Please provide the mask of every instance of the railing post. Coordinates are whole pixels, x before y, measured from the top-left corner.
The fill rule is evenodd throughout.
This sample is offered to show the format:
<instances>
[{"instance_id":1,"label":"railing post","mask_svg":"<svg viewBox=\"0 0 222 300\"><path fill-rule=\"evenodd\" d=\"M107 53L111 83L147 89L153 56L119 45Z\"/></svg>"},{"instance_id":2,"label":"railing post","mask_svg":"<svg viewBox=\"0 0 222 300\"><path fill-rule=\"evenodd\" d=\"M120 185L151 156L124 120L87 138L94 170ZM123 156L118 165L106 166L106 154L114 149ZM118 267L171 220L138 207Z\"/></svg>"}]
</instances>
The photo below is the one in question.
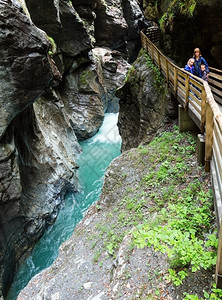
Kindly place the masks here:
<instances>
[{"instance_id":1,"label":"railing post","mask_svg":"<svg viewBox=\"0 0 222 300\"><path fill-rule=\"evenodd\" d=\"M160 55L159 51L157 51L158 65L160 72L161 70L161 64L160 59Z\"/></svg>"},{"instance_id":2,"label":"railing post","mask_svg":"<svg viewBox=\"0 0 222 300\"><path fill-rule=\"evenodd\" d=\"M185 111L189 110L188 109L189 99L189 77L186 73L185 76Z\"/></svg>"},{"instance_id":3,"label":"railing post","mask_svg":"<svg viewBox=\"0 0 222 300\"><path fill-rule=\"evenodd\" d=\"M143 39L143 35L141 31L140 34L140 35L142 47L143 49L144 44Z\"/></svg>"},{"instance_id":4,"label":"railing post","mask_svg":"<svg viewBox=\"0 0 222 300\"><path fill-rule=\"evenodd\" d=\"M154 49L152 45L151 46L152 50L151 54L152 52L152 60L154 64Z\"/></svg>"},{"instance_id":5,"label":"railing post","mask_svg":"<svg viewBox=\"0 0 222 300\"><path fill-rule=\"evenodd\" d=\"M201 127L200 129L201 133L204 133L204 128L206 121L206 92L204 86L202 87L201 98Z\"/></svg>"},{"instance_id":6,"label":"railing post","mask_svg":"<svg viewBox=\"0 0 222 300\"><path fill-rule=\"evenodd\" d=\"M166 79L168 85L169 83L169 73L168 62L166 58L165 57L166 71Z\"/></svg>"},{"instance_id":7,"label":"railing post","mask_svg":"<svg viewBox=\"0 0 222 300\"><path fill-rule=\"evenodd\" d=\"M214 125L213 114L212 110L208 102L206 102L206 124L205 128L206 132L205 137L206 137L205 142L205 171L208 172L210 171L210 162L212 158L213 146L213 129Z\"/></svg>"},{"instance_id":8,"label":"railing post","mask_svg":"<svg viewBox=\"0 0 222 300\"><path fill-rule=\"evenodd\" d=\"M174 67L174 87L175 97L177 94L177 84L178 72L177 68Z\"/></svg>"},{"instance_id":9,"label":"railing post","mask_svg":"<svg viewBox=\"0 0 222 300\"><path fill-rule=\"evenodd\" d=\"M147 50L147 54L148 53L151 58L152 56L152 48L150 44L148 39L146 39Z\"/></svg>"},{"instance_id":10,"label":"railing post","mask_svg":"<svg viewBox=\"0 0 222 300\"><path fill-rule=\"evenodd\" d=\"M146 44L145 42L146 46L146 50L148 54L149 53L148 48L148 40L146 38Z\"/></svg>"},{"instance_id":11,"label":"railing post","mask_svg":"<svg viewBox=\"0 0 222 300\"><path fill-rule=\"evenodd\" d=\"M203 166L205 162L205 136L202 134L198 134L197 137L198 137L197 140L197 160L199 164Z\"/></svg>"},{"instance_id":12,"label":"railing post","mask_svg":"<svg viewBox=\"0 0 222 300\"><path fill-rule=\"evenodd\" d=\"M217 288L222 288L222 224L220 224L219 240L219 243L217 252L217 256L216 271L216 284Z\"/></svg>"},{"instance_id":13,"label":"railing post","mask_svg":"<svg viewBox=\"0 0 222 300\"><path fill-rule=\"evenodd\" d=\"M142 46L145 51L146 49L146 39L145 41L144 36L142 36Z\"/></svg>"}]
</instances>

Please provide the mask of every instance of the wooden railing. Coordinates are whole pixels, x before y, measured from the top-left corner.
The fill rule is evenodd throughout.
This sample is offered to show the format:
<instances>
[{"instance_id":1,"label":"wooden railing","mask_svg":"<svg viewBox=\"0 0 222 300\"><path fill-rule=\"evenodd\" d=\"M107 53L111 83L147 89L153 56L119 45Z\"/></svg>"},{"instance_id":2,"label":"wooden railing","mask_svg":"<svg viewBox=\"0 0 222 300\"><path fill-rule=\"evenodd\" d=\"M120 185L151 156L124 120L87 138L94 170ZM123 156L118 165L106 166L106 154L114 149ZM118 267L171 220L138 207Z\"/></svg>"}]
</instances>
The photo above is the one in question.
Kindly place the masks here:
<instances>
[{"instance_id":1,"label":"wooden railing","mask_svg":"<svg viewBox=\"0 0 222 300\"><path fill-rule=\"evenodd\" d=\"M210 67L209 70L210 70L210 74L208 82L215 100L221 104L222 106L222 70L220 70L213 68Z\"/></svg>"},{"instance_id":2,"label":"wooden railing","mask_svg":"<svg viewBox=\"0 0 222 300\"><path fill-rule=\"evenodd\" d=\"M218 226L220 229L216 273L217 286L222 288L222 228L221 224L222 218L222 114L220 109L215 100L222 104L222 71L210 67L209 84L200 78L195 76L179 67L169 60L147 36L142 30L141 32L141 38L142 46L147 52L152 59L153 63L158 66L158 67L166 79L166 83L170 91L175 97L199 128L201 133L205 136L205 171L211 171L212 184L214 192L214 198L215 206L218 222Z\"/></svg>"}]
</instances>

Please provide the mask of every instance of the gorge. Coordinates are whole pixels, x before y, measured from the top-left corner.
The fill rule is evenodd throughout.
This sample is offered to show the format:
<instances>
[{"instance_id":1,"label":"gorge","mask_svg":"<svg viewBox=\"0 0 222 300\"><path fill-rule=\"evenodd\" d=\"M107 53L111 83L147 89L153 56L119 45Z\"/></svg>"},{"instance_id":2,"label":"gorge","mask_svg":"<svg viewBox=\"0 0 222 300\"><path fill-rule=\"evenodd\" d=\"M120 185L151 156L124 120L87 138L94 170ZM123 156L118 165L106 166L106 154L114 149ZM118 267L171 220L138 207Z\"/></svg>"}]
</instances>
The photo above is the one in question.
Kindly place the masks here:
<instances>
[{"instance_id":1,"label":"gorge","mask_svg":"<svg viewBox=\"0 0 222 300\"><path fill-rule=\"evenodd\" d=\"M165 90L154 84L153 71L147 67L145 56L141 54L131 69L130 63L134 62L140 49L140 41L139 32L153 21L157 23L160 19L161 44L170 56L182 65L191 54L194 47L199 44L205 56L212 66L222 68L221 55L222 39L221 16L222 6L220 1L189 1L189 5L179 6L179 1L96 0L92 1L39 0L37 4L35 0L0 0L1 17L0 28L1 69L0 76L1 113L0 118L0 166L1 170L0 201L0 296L6 296L18 266L28 255L47 227L55 222L65 194L69 192L75 193L79 188L77 174L78 166L76 158L81 150L79 142L94 136L102 124L105 112L117 112L120 106L119 128L123 140L122 151L150 141L157 131L169 116L168 104L171 99ZM125 84L126 74L130 68L129 76ZM193 26L199 29L193 34ZM192 6L192 10L187 9Z\"/></svg>"},{"instance_id":2,"label":"gorge","mask_svg":"<svg viewBox=\"0 0 222 300\"><path fill-rule=\"evenodd\" d=\"M78 193L69 193L66 195L57 219L54 225L49 228L37 244L29 257L21 266L7 297L8 300L12 300L16 298L21 289L25 287L31 278L42 270L51 265L58 255L59 245L70 237L74 229L92 203L99 199L103 182L104 171L112 160L114 158L120 154L121 139L118 133L117 122L118 114L110 113L106 113L103 124L96 135L80 143L82 151L77 160L79 167L77 174L81 188Z\"/></svg>"},{"instance_id":3,"label":"gorge","mask_svg":"<svg viewBox=\"0 0 222 300\"><path fill-rule=\"evenodd\" d=\"M1 15L1 52L3 56L1 78L1 201L1 244L0 249L1 259L1 294L6 295L19 262L27 256L30 250L48 226L54 222L58 214L59 208L66 192L71 191L75 192L78 188L76 157L80 151L78 140L82 140L94 135L101 125L103 120L105 111L116 111L117 102L114 93L115 89L122 84L129 66L126 60L128 50L125 43L126 25L121 5L114 9L114 16L107 11L106 5L103 1L89 5L82 3L76 3L79 13L69 1L52 2L39 1L37 8L35 1L10 1L0 1ZM129 20L134 22L130 26L135 29L130 38L133 47L135 38L138 44L140 27L137 23L142 23L143 17L137 4L133 11L130 3L126 2ZM97 47L93 47L95 40L94 34L99 27L94 24L95 14L94 9L97 14L102 14L103 19L106 23L106 41L97 43ZM115 27L120 29L116 32L120 35L111 40L109 34L116 31ZM49 35L55 42L50 46ZM110 49L104 48L100 50L101 43ZM49 51L53 51L53 61L49 54ZM124 55L119 51L122 46ZM45 34L45 28L46 23L48 28ZM89 24L84 21L86 16ZM96 39L104 41L102 37ZM79 18L82 13L83 20Z\"/></svg>"}]
</instances>

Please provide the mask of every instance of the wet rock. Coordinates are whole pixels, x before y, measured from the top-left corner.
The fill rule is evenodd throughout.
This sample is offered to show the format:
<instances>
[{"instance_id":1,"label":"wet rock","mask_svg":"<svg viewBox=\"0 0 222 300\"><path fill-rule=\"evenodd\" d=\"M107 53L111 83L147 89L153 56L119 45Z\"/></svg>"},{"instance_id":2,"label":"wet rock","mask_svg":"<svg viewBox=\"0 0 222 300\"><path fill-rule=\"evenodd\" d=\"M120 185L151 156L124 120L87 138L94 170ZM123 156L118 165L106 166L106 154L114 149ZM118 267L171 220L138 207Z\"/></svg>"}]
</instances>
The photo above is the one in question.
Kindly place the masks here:
<instances>
[{"instance_id":1,"label":"wet rock","mask_svg":"<svg viewBox=\"0 0 222 300\"><path fill-rule=\"evenodd\" d=\"M96 46L104 46L108 47L112 49L118 50L123 53L128 57L130 62L135 59L140 48L140 39L139 34L140 30L144 27L146 22L139 6L138 2L135 0L131 1L127 0L121 1L116 1L110 0L102 1L98 0L95 12L97 17L95 21L95 32Z\"/></svg>"},{"instance_id":2,"label":"wet rock","mask_svg":"<svg viewBox=\"0 0 222 300\"><path fill-rule=\"evenodd\" d=\"M76 135L79 140L84 140L94 135L98 130L103 122L104 112L118 112L119 108L119 99L115 94L116 90L123 85L126 75L130 65L126 60L122 58L121 53L104 48L95 47L90 54L91 64L82 68L78 68L64 77L63 84L59 87L60 103L62 103L64 114L70 119L70 123L75 132Z\"/></svg>"},{"instance_id":3,"label":"wet rock","mask_svg":"<svg viewBox=\"0 0 222 300\"><path fill-rule=\"evenodd\" d=\"M43 178L42 174L45 170L43 166L47 166L40 155L37 160L32 150L34 146L33 140L38 141L45 150L44 138L37 139L33 121L34 115L32 105L50 86L58 84L61 80L61 76L53 62L48 55L49 42L45 33L34 25L19 2L13 0L5 1L1 0L0 5L1 12L0 23L1 30L0 37L0 49L2 54L0 80L0 103L1 107L0 116L0 167L1 173L0 196L0 262L0 296L6 293L12 281L16 267L24 254L36 241L41 235L48 224L55 220L56 214L53 212L58 211L62 187L67 186L67 178L59 178L49 181L48 186L54 187L49 191L45 185L41 195L41 188L38 184ZM41 202L47 192L52 195L47 207L41 213ZM37 205L33 205L31 199L35 199ZM58 161L52 166L57 169ZM53 169L50 165L51 174L52 178ZM73 169L71 176L68 172L68 176L73 177ZM55 156L55 151L51 156ZM27 127L23 128L24 123ZM46 172L45 176L50 174Z\"/></svg>"},{"instance_id":4,"label":"wet rock","mask_svg":"<svg viewBox=\"0 0 222 300\"><path fill-rule=\"evenodd\" d=\"M55 105L40 98L34 105L32 110L31 108L22 113L16 123L15 143L19 153L19 163L23 193L21 200L21 212L29 219L42 219L43 226L42 231L46 225L53 223L57 215L62 199L61 195L66 192L69 188L77 189L76 170L78 166L75 162L76 156L80 151L80 147L72 128L65 117L61 114L60 109Z\"/></svg>"},{"instance_id":5,"label":"wet rock","mask_svg":"<svg viewBox=\"0 0 222 300\"><path fill-rule=\"evenodd\" d=\"M75 192L78 187L78 182L76 176L77 163L75 163L76 157L80 150L75 134L67 118L62 114L61 109L56 102L48 102L43 99L39 99L34 105L29 107L20 114L13 123L16 150L12 150L4 159L7 164L11 166L12 170L8 167L6 175L9 181L8 188L3 190L1 202L6 198L7 202L2 202L0 218L2 235L1 236L1 258L4 258L4 264L1 265L4 271L3 276L4 289L2 293L6 293L11 282L18 263L26 257L31 249L41 236L46 228L55 222L62 202L65 194L69 190Z\"/></svg>"},{"instance_id":6,"label":"wet rock","mask_svg":"<svg viewBox=\"0 0 222 300\"><path fill-rule=\"evenodd\" d=\"M95 21L95 33L96 45L99 46L108 47L112 49L123 49L123 53L126 49L125 37L127 34L128 27L126 21L124 17L122 8L121 1L108 0L102 1L103 0L98 0L96 8L96 15L97 17Z\"/></svg>"},{"instance_id":7,"label":"wet rock","mask_svg":"<svg viewBox=\"0 0 222 300\"><path fill-rule=\"evenodd\" d=\"M70 117L70 123L76 134L79 140L83 140L88 138L94 135L98 130L102 124L104 116L103 103L100 96L100 92L103 88L97 81L97 73L93 67L89 66L88 68L81 71L80 70L74 73L69 74L65 77L63 86L60 92L62 100L64 104L64 111L66 115Z\"/></svg>"},{"instance_id":8,"label":"wet rock","mask_svg":"<svg viewBox=\"0 0 222 300\"><path fill-rule=\"evenodd\" d=\"M2 54L0 80L0 104L1 108L0 115L0 138L2 137L11 121L15 118L17 114L27 106L32 104L37 98L40 95L46 90L47 86L51 86L53 79L53 75L47 55L49 44L45 33L36 27L27 16L17 1L10 0L7 3L2 0L0 3L1 14L0 21L0 50ZM33 76L30 76L30 70L33 70Z\"/></svg>"},{"instance_id":9,"label":"wet rock","mask_svg":"<svg viewBox=\"0 0 222 300\"><path fill-rule=\"evenodd\" d=\"M15 147L8 139L8 143L1 143L0 146L0 176L1 180L0 183L0 203L5 203L11 201L13 202L15 200L19 199L19 198L21 194L20 177L18 167L16 160L17 156L17 152Z\"/></svg>"},{"instance_id":10,"label":"wet rock","mask_svg":"<svg viewBox=\"0 0 222 300\"><path fill-rule=\"evenodd\" d=\"M83 1L75 1L74 4L76 10L84 22L86 26L86 29L91 41L92 45L94 46L96 41L94 36L95 34L95 23L96 15L95 11L96 5L96 1L88 1L88 3L84 3Z\"/></svg>"},{"instance_id":11,"label":"wet rock","mask_svg":"<svg viewBox=\"0 0 222 300\"><path fill-rule=\"evenodd\" d=\"M91 48L91 42L83 22L74 8L71 1L60 0L55 2L56 1L49 1L41 0L37 3L33 0L26 0L27 7L31 15L33 21L37 26L43 30L51 37L55 40L57 45L64 55L74 57L78 55L82 52L88 52Z\"/></svg>"},{"instance_id":12,"label":"wet rock","mask_svg":"<svg viewBox=\"0 0 222 300\"><path fill-rule=\"evenodd\" d=\"M117 95L120 99L120 111L118 125L122 139L122 149L123 151L133 147L137 147L141 143L149 143L155 135L158 129L163 126L166 120L168 103L169 101L169 96L163 82L159 81L161 77L158 73L147 66L147 60L146 55L141 54L135 62L129 72L126 83L122 88L118 90Z\"/></svg>"},{"instance_id":13,"label":"wet rock","mask_svg":"<svg viewBox=\"0 0 222 300\"><path fill-rule=\"evenodd\" d=\"M135 60L141 47L140 35L140 31L144 28L147 27L148 21L145 19L143 14L140 8L138 1L134 0L128 1L130 0L123 0L122 3L124 15L124 17L127 23L128 27L128 32L126 37L127 45L127 49L128 53L129 61L131 64Z\"/></svg>"},{"instance_id":14,"label":"wet rock","mask_svg":"<svg viewBox=\"0 0 222 300\"><path fill-rule=\"evenodd\" d=\"M119 99L116 95L116 90L123 86L126 75L130 67L130 65L122 56L120 52L114 50L112 51L108 49L104 48L97 47L92 50L97 71L98 79L102 86L104 86L104 91L101 95L103 102L104 112L110 112L117 113L119 110Z\"/></svg>"}]
</instances>

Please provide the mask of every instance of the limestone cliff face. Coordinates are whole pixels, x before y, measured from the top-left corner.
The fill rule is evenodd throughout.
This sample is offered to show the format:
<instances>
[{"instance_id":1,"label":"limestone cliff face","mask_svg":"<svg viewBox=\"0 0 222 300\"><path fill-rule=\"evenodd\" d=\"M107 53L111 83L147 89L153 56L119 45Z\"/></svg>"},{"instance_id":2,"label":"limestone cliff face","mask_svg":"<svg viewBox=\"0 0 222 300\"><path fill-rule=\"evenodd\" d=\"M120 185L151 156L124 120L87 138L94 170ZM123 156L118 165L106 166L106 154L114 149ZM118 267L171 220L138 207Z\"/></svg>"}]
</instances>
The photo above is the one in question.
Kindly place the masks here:
<instances>
[{"instance_id":1,"label":"limestone cliff face","mask_svg":"<svg viewBox=\"0 0 222 300\"><path fill-rule=\"evenodd\" d=\"M104 1L100 0L90 1L66 1L0 0L0 48L1 52L0 71L0 171L0 295L6 295L18 265L42 234L47 226L53 223L56 219L63 196L70 188L74 191L78 189L76 157L80 151L78 140L85 139L95 134L101 125L106 111L118 112L118 99L115 95L115 90L123 85L126 73L129 68L128 59L133 60L139 48L139 31L144 25L144 18L136 1Z\"/></svg>"},{"instance_id":2,"label":"limestone cliff face","mask_svg":"<svg viewBox=\"0 0 222 300\"><path fill-rule=\"evenodd\" d=\"M29 123L27 119L22 119L21 114L32 109L32 103L36 101L50 86L55 85L57 81L60 77L57 69L53 64L48 56L49 42L45 33L34 25L27 16L18 2L13 0L7 1L0 1L0 8L1 12L0 23L0 49L1 53L0 90L0 103L1 107L0 114L0 167L1 171L0 178L0 257L0 289L2 292L2 281L4 285L4 290L7 290L9 284L12 279L16 263L20 257L24 252L42 232L43 226L39 227L33 235L29 238L27 233L30 229L30 220L27 216L28 211L20 205L21 194L25 195L29 188L30 179L22 185L22 173L18 163L21 159L21 153L19 147L23 147L21 139L15 140L15 135L21 125L20 120ZM31 158L29 163L29 167L33 172L33 163ZM24 144L27 148L31 147L27 139ZM33 157L33 154L30 150L29 157ZM27 168L24 173L28 176ZM32 211L31 204L28 212ZM29 127L25 129L28 131Z\"/></svg>"},{"instance_id":3,"label":"limestone cliff face","mask_svg":"<svg viewBox=\"0 0 222 300\"><path fill-rule=\"evenodd\" d=\"M69 118L78 139L85 139L95 134L98 129L101 125L104 117L104 113L109 106L108 103L113 101L113 87L103 76L108 75L109 78L116 76L120 79L116 82L117 87L122 86L123 78L118 77L118 68L107 71L107 64L122 65L122 74L126 74L127 68L126 63L117 59L117 52L127 61L135 58L140 48L140 40L139 33L141 28L145 26L144 18L137 1L113 1L109 0L105 1L98 0L88 1L67 1L61 0L56 2L40 0L37 5L34 0L26 0L27 7L34 23L48 34L54 41L54 48L53 58L60 71L63 75L63 82L56 91L61 103ZM103 63L104 59L101 55L97 56L91 49L105 47L114 52L110 58L110 63L106 58L106 67ZM107 51L101 49L101 53L105 56Z\"/></svg>"},{"instance_id":4,"label":"limestone cliff face","mask_svg":"<svg viewBox=\"0 0 222 300\"><path fill-rule=\"evenodd\" d=\"M118 124L121 137L122 137L122 150L126 150L131 148L136 147L140 144L144 144L150 142L158 130L164 125L167 120L167 116L171 115L171 117L176 113L169 107L173 107L169 96L157 68L151 68L147 56L143 51L134 63L127 76L127 80L124 86L118 90L117 94L120 98L120 111Z\"/></svg>"},{"instance_id":5,"label":"limestone cliff face","mask_svg":"<svg viewBox=\"0 0 222 300\"><path fill-rule=\"evenodd\" d=\"M201 50L203 55L211 66L222 69L222 63L221 55L222 45L222 27L221 22L222 6L222 2L219 0L205 1L207 0L181 1L177 1L162 0L154 1L144 0L143 3L144 13L147 18L156 22L159 23L162 34L161 42L165 52L173 59L183 66L187 62L188 58L192 56L194 48L199 47Z\"/></svg>"},{"instance_id":6,"label":"limestone cliff face","mask_svg":"<svg viewBox=\"0 0 222 300\"><path fill-rule=\"evenodd\" d=\"M9 124L16 116L20 112L27 106L34 102L38 96L42 94L45 89L52 83L53 76L47 56L47 52L49 45L49 41L47 41L46 34L31 23L27 16L22 11L21 7L18 6L16 1L9 1L8 5L6 5L6 1L0 1L1 13L1 31L0 35L1 43L0 47L1 55L1 71L0 75L1 89L0 105L5 109L1 109L0 116L0 138L3 136ZM35 77L30 76L30 70L35 68ZM29 89L29 93L25 92Z\"/></svg>"}]
</instances>

